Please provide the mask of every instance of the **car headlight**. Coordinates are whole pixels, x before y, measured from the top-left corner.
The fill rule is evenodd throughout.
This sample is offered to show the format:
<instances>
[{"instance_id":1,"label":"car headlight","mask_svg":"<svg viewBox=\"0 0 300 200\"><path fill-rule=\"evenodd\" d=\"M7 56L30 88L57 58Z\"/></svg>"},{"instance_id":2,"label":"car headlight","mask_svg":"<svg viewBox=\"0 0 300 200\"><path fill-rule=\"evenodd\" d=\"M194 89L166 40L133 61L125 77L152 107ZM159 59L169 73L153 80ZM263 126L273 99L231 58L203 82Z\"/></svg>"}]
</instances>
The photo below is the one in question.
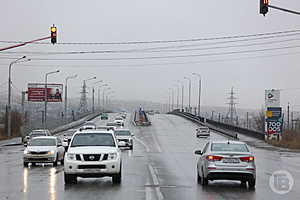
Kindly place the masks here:
<instances>
[{"instance_id":1,"label":"car headlight","mask_svg":"<svg viewBox=\"0 0 300 200\"><path fill-rule=\"evenodd\" d=\"M24 151L24 154L29 154L30 153L26 148Z\"/></svg>"},{"instance_id":2,"label":"car headlight","mask_svg":"<svg viewBox=\"0 0 300 200\"><path fill-rule=\"evenodd\" d=\"M75 160L75 154L69 153L67 155L67 159L70 160Z\"/></svg>"},{"instance_id":3,"label":"car headlight","mask_svg":"<svg viewBox=\"0 0 300 200\"><path fill-rule=\"evenodd\" d=\"M48 155L52 155L56 153L54 152L56 151L52 150L48 152Z\"/></svg>"},{"instance_id":4,"label":"car headlight","mask_svg":"<svg viewBox=\"0 0 300 200\"><path fill-rule=\"evenodd\" d=\"M117 153L109 153L108 158L108 160L113 160L117 159Z\"/></svg>"}]
</instances>

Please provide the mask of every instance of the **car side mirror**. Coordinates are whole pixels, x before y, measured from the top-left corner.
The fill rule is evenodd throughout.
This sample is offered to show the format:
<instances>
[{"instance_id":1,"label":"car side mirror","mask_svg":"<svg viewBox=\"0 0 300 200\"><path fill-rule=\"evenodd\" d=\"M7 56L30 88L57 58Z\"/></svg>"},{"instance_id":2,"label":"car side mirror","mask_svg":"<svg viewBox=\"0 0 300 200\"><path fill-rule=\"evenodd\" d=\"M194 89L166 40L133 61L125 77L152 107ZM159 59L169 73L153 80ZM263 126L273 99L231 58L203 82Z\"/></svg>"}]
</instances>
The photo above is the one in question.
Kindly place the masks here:
<instances>
[{"instance_id":1,"label":"car side mirror","mask_svg":"<svg viewBox=\"0 0 300 200\"><path fill-rule=\"evenodd\" d=\"M202 155L204 153L200 150L196 150L194 153L197 155Z\"/></svg>"},{"instance_id":2,"label":"car side mirror","mask_svg":"<svg viewBox=\"0 0 300 200\"><path fill-rule=\"evenodd\" d=\"M29 146L25 143L24 146L25 147Z\"/></svg>"}]
</instances>

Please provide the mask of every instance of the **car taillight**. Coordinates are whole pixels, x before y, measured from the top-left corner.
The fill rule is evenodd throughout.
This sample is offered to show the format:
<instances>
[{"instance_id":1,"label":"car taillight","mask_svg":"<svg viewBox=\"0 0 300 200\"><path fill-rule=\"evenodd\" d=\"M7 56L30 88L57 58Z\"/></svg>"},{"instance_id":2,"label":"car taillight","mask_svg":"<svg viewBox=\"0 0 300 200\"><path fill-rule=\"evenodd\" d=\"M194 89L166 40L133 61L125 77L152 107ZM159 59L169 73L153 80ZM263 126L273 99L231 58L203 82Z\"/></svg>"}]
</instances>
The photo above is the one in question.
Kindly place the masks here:
<instances>
[{"instance_id":1,"label":"car taillight","mask_svg":"<svg viewBox=\"0 0 300 200\"><path fill-rule=\"evenodd\" d=\"M210 155L206 156L206 159L209 161L218 161L222 160L223 157L221 156Z\"/></svg>"},{"instance_id":2,"label":"car taillight","mask_svg":"<svg viewBox=\"0 0 300 200\"><path fill-rule=\"evenodd\" d=\"M254 157L252 156L249 156L245 157L240 157L240 160L243 162L253 162L254 161Z\"/></svg>"}]
</instances>

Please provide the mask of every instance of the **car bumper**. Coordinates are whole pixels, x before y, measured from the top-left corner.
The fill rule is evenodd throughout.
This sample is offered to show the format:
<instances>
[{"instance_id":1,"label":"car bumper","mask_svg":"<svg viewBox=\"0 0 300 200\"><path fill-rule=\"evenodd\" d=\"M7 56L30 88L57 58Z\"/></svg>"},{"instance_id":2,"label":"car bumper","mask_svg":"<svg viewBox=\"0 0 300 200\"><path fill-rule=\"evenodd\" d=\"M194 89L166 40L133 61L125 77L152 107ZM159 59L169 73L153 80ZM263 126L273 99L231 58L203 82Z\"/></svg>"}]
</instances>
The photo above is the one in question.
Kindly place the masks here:
<instances>
[{"instance_id":1,"label":"car bumper","mask_svg":"<svg viewBox=\"0 0 300 200\"><path fill-rule=\"evenodd\" d=\"M210 133L197 133L197 137L209 137L210 135Z\"/></svg>"},{"instance_id":2,"label":"car bumper","mask_svg":"<svg viewBox=\"0 0 300 200\"><path fill-rule=\"evenodd\" d=\"M23 157L23 161L26 162L44 163L51 163L55 161L56 159L56 157L52 155L44 155L40 156L42 155L37 156L31 155L27 155Z\"/></svg>"},{"instance_id":3,"label":"car bumper","mask_svg":"<svg viewBox=\"0 0 300 200\"><path fill-rule=\"evenodd\" d=\"M74 161L66 161L65 159L64 170L66 174L72 174L81 177L97 177L110 176L119 173L121 169L120 161L119 160L107 161L96 162L88 161L90 162Z\"/></svg>"},{"instance_id":4,"label":"car bumper","mask_svg":"<svg viewBox=\"0 0 300 200\"><path fill-rule=\"evenodd\" d=\"M247 180L256 178L256 172L255 168L251 167L241 168L219 168L209 167L207 170L207 175L206 177L210 180Z\"/></svg>"}]
</instances>

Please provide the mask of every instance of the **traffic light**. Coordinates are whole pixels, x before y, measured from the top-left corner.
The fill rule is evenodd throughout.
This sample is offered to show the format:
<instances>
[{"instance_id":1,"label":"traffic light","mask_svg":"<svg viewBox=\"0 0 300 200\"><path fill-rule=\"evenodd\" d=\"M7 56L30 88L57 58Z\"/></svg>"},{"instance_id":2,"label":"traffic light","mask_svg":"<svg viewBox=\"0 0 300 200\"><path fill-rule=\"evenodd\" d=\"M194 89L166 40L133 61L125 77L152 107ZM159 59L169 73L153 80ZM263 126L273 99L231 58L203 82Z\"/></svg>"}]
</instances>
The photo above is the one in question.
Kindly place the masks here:
<instances>
[{"instance_id":1,"label":"traffic light","mask_svg":"<svg viewBox=\"0 0 300 200\"><path fill-rule=\"evenodd\" d=\"M54 25L50 28L51 32L51 43L53 44L57 43L57 29Z\"/></svg>"},{"instance_id":2,"label":"traffic light","mask_svg":"<svg viewBox=\"0 0 300 200\"><path fill-rule=\"evenodd\" d=\"M260 0L260 14L263 14L265 17L265 13L266 15L268 11L269 0Z\"/></svg>"}]
</instances>

